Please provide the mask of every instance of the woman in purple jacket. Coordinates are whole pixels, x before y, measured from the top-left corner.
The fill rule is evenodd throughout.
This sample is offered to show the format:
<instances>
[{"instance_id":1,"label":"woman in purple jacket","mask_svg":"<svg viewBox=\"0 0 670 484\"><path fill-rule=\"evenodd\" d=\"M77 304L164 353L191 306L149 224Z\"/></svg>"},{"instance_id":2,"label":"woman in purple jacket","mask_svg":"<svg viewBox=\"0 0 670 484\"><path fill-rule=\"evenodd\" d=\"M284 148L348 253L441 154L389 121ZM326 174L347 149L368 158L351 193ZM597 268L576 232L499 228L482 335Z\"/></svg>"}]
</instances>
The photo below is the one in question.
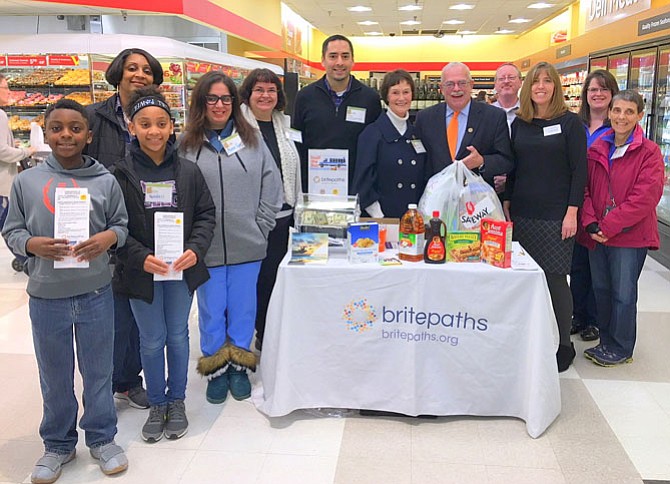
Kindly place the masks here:
<instances>
[{"instance_id":1,"label":"woman in purple jacket","mask_svg":"<svg viewBox=\"0 0 670 484\"><path fill-rule=\"evenodd\" d=\"M656 207L662 195L664 182L664 165L659 146L647 139L638 123L644 114L644 104L641 96L634 90L624 90L613 96L609 117L613 128L592 144L588 151L588 179L581 222L589 235L590 263L600 331L600 344L583 352L586 358L601 366L614 366L631 362L636 338L637 284L648 250L658 250L659 244Z\"/></svg>"}]
</instances>

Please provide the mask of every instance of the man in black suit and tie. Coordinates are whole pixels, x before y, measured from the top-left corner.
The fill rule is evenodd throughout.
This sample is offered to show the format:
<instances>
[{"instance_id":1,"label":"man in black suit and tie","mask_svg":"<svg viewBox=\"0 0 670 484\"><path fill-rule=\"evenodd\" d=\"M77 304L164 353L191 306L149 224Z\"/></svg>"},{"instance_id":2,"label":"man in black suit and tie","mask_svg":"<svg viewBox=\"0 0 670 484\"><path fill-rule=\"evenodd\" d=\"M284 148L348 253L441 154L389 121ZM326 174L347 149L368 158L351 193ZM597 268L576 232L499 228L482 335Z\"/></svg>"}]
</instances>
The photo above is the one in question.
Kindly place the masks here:
<instances>
[{"instance_id":1,"label":"man in black suit and tie","mask_svg":"<svg viewBox=\"0 0 670 484\"><path fill-rule=\"evenodd\" d=\"M492 187L494 176L507 173L513 168L513 159L506 115L504 111L484 103L472 103L471 94L474 84L468 66L459 62L451 62L443 68L441 78L441 89L446 102L422 110L417 115L415 124L418 138L422 141L427 151L427 162L431 174L437 173L450 164L454 159L462 161L468 168L481 175Z\"/></svg>"}]
</instances>

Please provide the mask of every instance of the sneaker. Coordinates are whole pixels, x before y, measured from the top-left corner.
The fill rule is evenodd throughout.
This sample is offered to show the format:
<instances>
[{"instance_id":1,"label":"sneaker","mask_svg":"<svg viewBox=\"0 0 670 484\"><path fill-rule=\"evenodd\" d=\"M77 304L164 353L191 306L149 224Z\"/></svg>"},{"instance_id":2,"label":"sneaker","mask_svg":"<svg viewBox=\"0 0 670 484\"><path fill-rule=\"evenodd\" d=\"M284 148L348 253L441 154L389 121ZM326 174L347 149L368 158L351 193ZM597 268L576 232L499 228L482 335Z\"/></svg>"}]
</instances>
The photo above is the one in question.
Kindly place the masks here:
<instances>
[{"instance_id":1,"label":"sneaker","mask_svg":"<svg viewBox=\"0 0 670 484\"><path fill-rule=\"evenodd\" d=\"M220 404L224 402L228 394L229 386L228 374L227 372L208 381L206 393L206 398L209 403L216 404Z\"/></svg>"},{"instance_id":2,"label":"sneaker","mask_svg":"<svg viewBox=\"0 0 670 484\"><path fill-rule=\"evenodd\" d=\"M166 422L167 412L167 405L152 405L150 408L150 413L142 429L142 438L146 441L150 443L156 442L162 438Z\"/></svg>"},{"instance_id":3,"label":"sneaker","mask_svg":"<svg viewBox=\"0 0 670 484\"><path fill-rule=\"evenodd\" d=\"M600 366L607 367L612 367L624 364L631 363L633 360L632 356L623 356L608 350L605 348L599 352L593 355L592 361L596 364Z\"/></svg>"},{"instance_id":4,"label":"sneaker","mask_svg":"<svg viewBox=\"0 0 670 484\"><path fill-rule=\"evenodd\" d=\"M604 350L604 346L602 344L598 344L597 346L590 348L586 349L583 353L585 358L594 361L595 356L600 353Z\"/></svg>"},{"instance_id":5,"label":"sneaker","mask_svg":"<svg viewBox=\"0 0 670 484\"><path fill-rule=\"evenodd\" d=\"M251 385L246 370L244 369L237 370L231 365L227 371L231 395L237 400L243 400L249 398L251 395Z\"/></svg>"},{"instance_id":6,"label":"sneaker","mask_svg":"<svg viewBox=\"0 0 670 484\"><path fill-rule=\"evenodd\" d=\"M172 440L177 439L186 434L188 427L188 421L185 412L185 404L183 400L176 400L176 401L168 403L167 412L167 419L164 430L164 433L167 438Z\"/></svg>"},{"instance_id":7,"label":"sneaker","mask_svg":"<svg viewBox=\"0 0 670 484\"><path fill-rule=\"evenodd\" d=\"M141 409L146 409L150 407L147 396L146 390L140 385L136 387L132 388L127 391L123 392L116 392L114 396L118 399L127 401L129 405L134 408Z\"/></svg>"},{"instance_id":8,"label":"sneaker","mask_svg":"<svg viewBox=\"0 0 670 484\"><path fill-rule=\"evenodd\" d=\"M49 484L54 482L60 477L61 471L61 466L69 462L75 458L76 450L74 450L67 454L62 454L46 451L42 457L35 464L31 477L31 482L35 484Z\"/></svg>"},{"instance_id":9,"label":"sneaker","mask_svg":"<svg viewBox=\"0 0 670 484\"><path fill-rule=\"evenodd\" d=\"M580 332L580 336L583 341L594 341L599 339L599 328L593 325L589 325Z\"/></svg>"},{"instance_id":10,"label":"sneaker","mask_svg":"<svg viewBox=\"0 0 670 484\"><path fill-rule=\"evenodd\" d=\"M99 460L100 467L103 473L107 475L113 475L125 471L128 467L128 461L123 449L113 441L101 446L90 448L90 453L93 458Z\"/></svg>"}]
</instances>

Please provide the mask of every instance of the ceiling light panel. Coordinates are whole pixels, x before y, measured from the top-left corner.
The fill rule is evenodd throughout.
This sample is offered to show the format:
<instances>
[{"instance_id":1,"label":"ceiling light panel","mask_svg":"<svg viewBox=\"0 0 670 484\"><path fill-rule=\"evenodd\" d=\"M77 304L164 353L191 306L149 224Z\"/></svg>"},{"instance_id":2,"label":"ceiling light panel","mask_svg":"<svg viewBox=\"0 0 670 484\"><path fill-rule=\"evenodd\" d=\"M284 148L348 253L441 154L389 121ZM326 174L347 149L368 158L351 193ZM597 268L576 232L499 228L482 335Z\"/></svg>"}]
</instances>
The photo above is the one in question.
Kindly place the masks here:
<instances>
[{"instance_id":1,"label":"ceiling light panel","mask_svg":"<svg viewBox=\"0 0 670 484\"><path fill-rule=\"evenodd\" d=\"M547 18L555 15L570 5L575 0L504 0L417 0L340 0L283 0L292 10L309 22L326 35L341 33L348 36L363 36L366 29L382 32L386 35L393 33L400 36L404 30L432 32L440 30L444 32L452 28L474 32L478 35L493 35L497 27L515 30L513 35L519 35L532 30ZM460 5L474 6L476 8L465 10L455 10L449 8ZM399 23L414 18L421 24L411 25L402 25ZM533 3L550 7L543 9L530 9L526 7ZM422 10L410 11L398 9L407 6L419 6ZM464 24L443 24L443 20L462 20ZM365 12L350 11L346 8L357 7L365 7ZM516 19L530 19L528 23L507 23ZM379 23L372 25L358 25L359 21L373 21Z\"/></svg>"},{"instance_id":2,"label":"ceiling light panel","mask_svg":"<svg viewBox=\"0 0 670 484\"><path fill-rule=\"evenodd\" d=\"M356 6L348 7L347 10L351 12L367 12L372 11L372 8L367 6L361 6L360 5Z\"/></svg>"},{"instance_id":3,"label":"ceiling light panel","mask_svg":"<svg viewBox=\"0 0 670 484\"><path fill-rule=\"evenodd\" d=\"M449 7L449 9L454 10L470 10L474 9L474 5L470 4L461 3L459 4L453 5Z\"/></svg>"}]
</instances>

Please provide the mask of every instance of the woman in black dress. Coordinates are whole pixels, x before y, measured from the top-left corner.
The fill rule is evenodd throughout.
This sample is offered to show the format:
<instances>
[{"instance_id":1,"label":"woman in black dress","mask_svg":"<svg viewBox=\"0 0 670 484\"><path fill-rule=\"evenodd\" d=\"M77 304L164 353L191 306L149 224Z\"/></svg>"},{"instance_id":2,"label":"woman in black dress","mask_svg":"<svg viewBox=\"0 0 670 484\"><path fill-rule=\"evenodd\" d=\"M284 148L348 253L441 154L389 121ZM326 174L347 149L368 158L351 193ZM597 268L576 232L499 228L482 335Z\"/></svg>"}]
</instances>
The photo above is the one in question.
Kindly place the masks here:
<instances>
[{"instance_id":1,"label":"woman in black dress","mask_svg":"<svg viewBox=\"0 0 670 484\"><path fill-rule=\"evenodd\" d=\"M520 108L511 129L512 144L515 157L515 167L508 179L505 206L506 212L514 223L515 237L544 270L559 330L560 344L556 357L559 371L566 371L574 359L575 351L570 339L572 299L566 276L570 272L574 239L577 229L577 212L583 201L586 178L586 136L582 122L576 114L569 112L565 103L560 80L556 70L550 63L540 62L531 68L522 86L520 97Z\"/></svg>"}]
</instances>

